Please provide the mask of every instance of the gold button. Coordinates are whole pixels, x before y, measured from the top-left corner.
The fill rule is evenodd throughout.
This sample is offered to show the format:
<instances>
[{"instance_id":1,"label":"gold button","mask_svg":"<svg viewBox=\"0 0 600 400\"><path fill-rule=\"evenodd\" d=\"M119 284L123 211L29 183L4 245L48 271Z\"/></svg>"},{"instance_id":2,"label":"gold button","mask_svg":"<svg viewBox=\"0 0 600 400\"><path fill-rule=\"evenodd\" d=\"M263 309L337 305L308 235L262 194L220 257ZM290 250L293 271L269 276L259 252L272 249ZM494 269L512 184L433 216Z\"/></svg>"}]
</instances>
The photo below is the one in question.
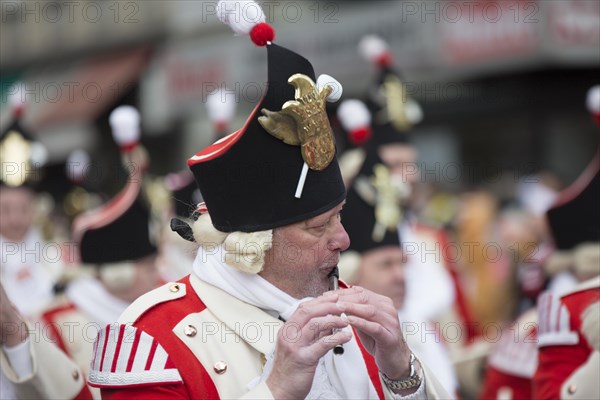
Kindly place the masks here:
<instances>
[{"instance_id":1,"label":"gold button","mask_svg":"<svg viewBox=\"0 0 600 400\"><path fill-rule=\"evenodd\" d=\"M214 371L218 374L220 375L225 373L227 369L227 365L224 361L220 361L214 364Z\"/></svg>"},{"instance_id":2,"label":"gold button","mask_svg":"<svg viewBox=\"0 0 600 400\"><path fill-rule=\"evenodd\" d=\"M72 374L72 378L75 380L78 380L79 378L79 371L77 370L73 370Z\"/></svg>"},{"instance_id":3,"label":"gold button","mask_svg":"<svg viewBox=\"0 0 600 400\"><path fill-rule=\"evenodd\" d=\"M572 384L568 386L568 393L571 394L575 394L575 393L577 390L577 386L574 384Z\"/></svg>"},{"instance_id":4,"label":"gold button","mask_svg":"<svg viewBox=\"0 0 600 400\"><path fill-rule=\"evenodd\" d=\"M193 337L197 334L197 330L194 326L190 325L189 325L184 328L184 334L189 337Z\"/></svg>"},{"instance_id":5,"label":"gold button","mask_svg":"<svg viewBox=\"0 0 600 400\"><path fill-rule=\"evenodd\" d=\"M169 290L174 293L178 292L180 289L180 288L179 284L174 284L170 286Z\"/></svg>"}]
</instances>

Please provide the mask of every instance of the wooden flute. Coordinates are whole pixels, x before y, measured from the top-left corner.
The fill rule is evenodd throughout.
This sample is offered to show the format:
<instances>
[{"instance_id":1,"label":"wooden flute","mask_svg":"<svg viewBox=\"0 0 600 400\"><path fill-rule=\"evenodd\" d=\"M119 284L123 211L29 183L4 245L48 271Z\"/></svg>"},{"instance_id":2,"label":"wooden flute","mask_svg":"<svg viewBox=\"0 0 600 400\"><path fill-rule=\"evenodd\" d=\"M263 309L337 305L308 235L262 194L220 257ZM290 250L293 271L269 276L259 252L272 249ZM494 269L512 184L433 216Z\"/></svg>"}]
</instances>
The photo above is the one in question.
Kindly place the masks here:
<instances>
[{"instance_id":1,"label":"wooden flute","mask_svg":"<svg viewBox=\"0 0 600 400\"><path fill-rule=\"evenodd\" d=\"M339 290L339 269L337 265L331 272L329 275L329 280L330 290ZM334 354L336 355L340 355L344 354L344 349L343 345L339 344L341 345L336 345L333 350ZM333 329L333 334L341 330L337 329Z\"/></svg>"}]
</instances>

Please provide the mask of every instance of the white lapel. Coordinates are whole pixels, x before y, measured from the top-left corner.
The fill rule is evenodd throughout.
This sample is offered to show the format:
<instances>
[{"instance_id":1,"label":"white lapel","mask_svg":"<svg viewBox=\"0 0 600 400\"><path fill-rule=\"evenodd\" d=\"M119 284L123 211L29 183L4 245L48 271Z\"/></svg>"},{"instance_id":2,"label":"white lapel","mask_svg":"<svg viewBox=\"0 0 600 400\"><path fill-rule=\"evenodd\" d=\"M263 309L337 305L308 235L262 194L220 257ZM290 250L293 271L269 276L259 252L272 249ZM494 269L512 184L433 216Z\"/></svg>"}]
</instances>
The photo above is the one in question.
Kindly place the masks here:
<instances>
[{"instance_id":1,"label":"white lapel","mask_svg":"<svg viewBox=\"0 0 600 400\"><path fill-rule=\"evenodd\" d=\"M201 280L193 274L190 277L190 283L200 298L217 319L223 322L229 329L233 331L260 353L266 354L271 351L275 341L277 333L283 322L256 307L241 301L225 292Z\"/></svg>"},{"instance_id":2,"label":"white lapel","mask_svg":"<svg viewBox=\"0 0 600 400\"><path fill-rule=\"evenodd\" d=\"M190 278L191 286L207 308L201 312L189 314L174 327L173 332L194 354L202 364L214 383L221 398L238 398L248 391L247 385L261 374L266 360L265 355L269 353L274 345L277 333L283 322L273 317L261 310L237 299L222 290L202 281L192 274Z\"/></svg>"}]
</instances>

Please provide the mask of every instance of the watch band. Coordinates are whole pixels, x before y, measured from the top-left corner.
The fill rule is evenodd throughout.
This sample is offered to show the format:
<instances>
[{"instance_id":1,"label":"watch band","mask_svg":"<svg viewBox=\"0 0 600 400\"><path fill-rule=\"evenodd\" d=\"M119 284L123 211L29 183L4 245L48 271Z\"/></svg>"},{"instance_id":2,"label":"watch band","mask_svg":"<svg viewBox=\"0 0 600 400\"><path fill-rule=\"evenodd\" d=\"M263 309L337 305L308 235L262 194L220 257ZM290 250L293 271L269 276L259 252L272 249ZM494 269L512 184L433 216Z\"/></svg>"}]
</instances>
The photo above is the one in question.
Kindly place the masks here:
<instances>
[{"instance_id":1,"label":"watch band","mask_svg":"<svg viewBox=\"0 0 600 400\"><path fill-rule=\"evenodd\" d=\"M401 380L393 380L387 377L384 373L380 373L382 379L387 386L389 388L393 390L404 390L409 389L420 386L422 380L421 376L417 372L415 366L415 362L416 358L412 352L410 358L409 364L410 368L410 372L409 377Z\"/></svg>"}]
</instances>

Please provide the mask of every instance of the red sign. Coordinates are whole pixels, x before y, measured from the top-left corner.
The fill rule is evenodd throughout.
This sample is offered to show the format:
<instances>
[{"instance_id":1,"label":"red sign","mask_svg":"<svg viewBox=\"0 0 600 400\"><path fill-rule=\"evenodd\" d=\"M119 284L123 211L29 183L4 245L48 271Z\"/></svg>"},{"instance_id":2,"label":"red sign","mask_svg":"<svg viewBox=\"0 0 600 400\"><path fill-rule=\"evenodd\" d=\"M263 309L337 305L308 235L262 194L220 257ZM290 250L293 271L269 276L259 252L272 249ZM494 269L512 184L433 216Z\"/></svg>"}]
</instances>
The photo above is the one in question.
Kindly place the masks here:
<instances>
[{"instance_id":1,"label":"red sign","mask_svg":"<svg viewBox=\"0 0 600 400\"><path fill-rule=\"evenodd\" d=\"M465 64L480 61L488 61L507 58L528 53L539 47L538 26L542 21L538 3L534 1L478 1L474 2L436 2L440 4L441 42L441 55L450 64Z\"/></svg>"}]
</instances>

